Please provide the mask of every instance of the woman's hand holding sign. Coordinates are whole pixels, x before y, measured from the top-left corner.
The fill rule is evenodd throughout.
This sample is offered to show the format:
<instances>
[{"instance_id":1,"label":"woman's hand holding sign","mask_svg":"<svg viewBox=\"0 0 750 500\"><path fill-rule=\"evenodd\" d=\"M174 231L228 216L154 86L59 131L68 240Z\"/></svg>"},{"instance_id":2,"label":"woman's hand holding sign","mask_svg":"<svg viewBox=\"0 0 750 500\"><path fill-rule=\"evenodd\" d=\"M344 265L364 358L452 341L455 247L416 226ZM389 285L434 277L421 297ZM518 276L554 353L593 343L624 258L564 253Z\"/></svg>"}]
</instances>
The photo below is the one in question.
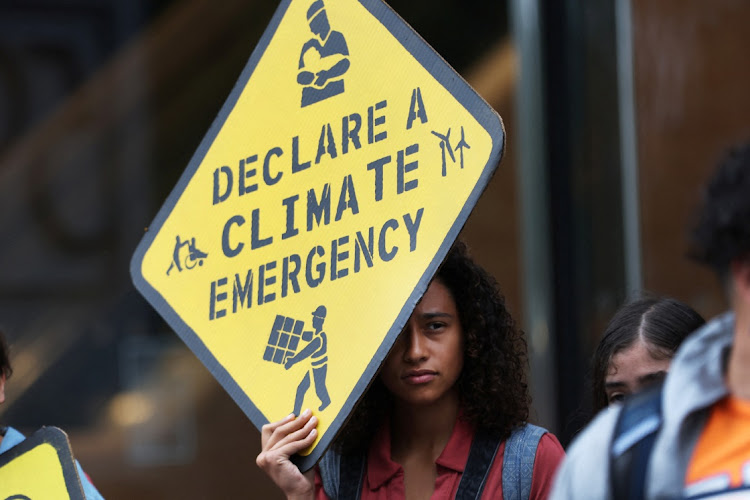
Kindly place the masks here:
<instances>
[{"instance_id":1,"label":"woman's hand holding sign","mask_svg":"<svg viewBox=\"0 0 750 500\"><path fill-rule=\"evenodd\" d=\"M317 436L317 420L308 408L297 418L292 414L279 421L264 425L261 432L262 450L256 460L257 465L268 474L271 479L279 486L289 499L313 498L315 493L314 486L314 468L303 474L296 465L289 460L291 456L311 446Z\"/></svg>"}]
</instances>

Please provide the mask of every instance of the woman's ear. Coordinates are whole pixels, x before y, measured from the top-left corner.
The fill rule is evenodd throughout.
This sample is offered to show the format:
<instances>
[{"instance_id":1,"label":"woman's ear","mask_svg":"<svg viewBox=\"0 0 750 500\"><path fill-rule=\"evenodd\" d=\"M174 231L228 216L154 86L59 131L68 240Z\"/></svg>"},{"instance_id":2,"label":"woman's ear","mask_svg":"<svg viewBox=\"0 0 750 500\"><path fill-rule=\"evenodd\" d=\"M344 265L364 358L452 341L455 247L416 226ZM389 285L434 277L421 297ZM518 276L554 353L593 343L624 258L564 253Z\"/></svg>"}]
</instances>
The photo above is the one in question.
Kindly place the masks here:
<instances>
[{"instance_id":1,"label":"woman's ear","mask_svg":"<svg viewBox=\"0 0 750 500\"><path fill-rule=\"evenodd\" d=\"M4 391L5 383L6 378L5 375L0 375L0 403L3 403L5 399L5 395Z\"/></svg>"}]
</instances>

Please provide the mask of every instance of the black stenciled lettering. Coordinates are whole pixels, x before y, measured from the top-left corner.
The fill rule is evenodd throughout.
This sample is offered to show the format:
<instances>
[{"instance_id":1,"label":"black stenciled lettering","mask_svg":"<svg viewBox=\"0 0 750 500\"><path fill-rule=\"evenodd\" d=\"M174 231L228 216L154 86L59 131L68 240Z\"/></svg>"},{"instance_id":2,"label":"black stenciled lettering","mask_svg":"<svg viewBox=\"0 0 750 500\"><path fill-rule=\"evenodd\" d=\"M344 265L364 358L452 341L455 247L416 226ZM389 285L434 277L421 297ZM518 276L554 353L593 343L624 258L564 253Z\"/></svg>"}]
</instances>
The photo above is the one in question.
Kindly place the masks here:
<instances>
[{"instance_id":1,"label":"black stenciled lettering","mask_svg":"<svg viewBox=\"0 0 750 500\"><path fill-rule=\"evenodd\" d=\"M313 277L313 260L315 256L322 257L325 255L325 251L322 246L313 247L308 254L306 261L306 279L307 285L311 288L317 287L322 281L325 275L326 266L324 260L315 265L315 269L317 272L317 277Z\"/></svg>"},{"instance_id":2,"label":"black stenciled lettering","mask_svg":"<svg viewBox=\"0 0 750 500\"><path fill-rule=\"evenodd\" d=\"M344 236L332 241L331 262L331 281L348 276L348 269L339 269L339 263L348 259L349 255L349 251L339 251L339 248L349 243L349 236Z\"/></svg>"},{"instance_id":3,"label":"black stenciled lettering","mask_svg":"<svg viewBox=\"0 0 750 500\"><path fill-rule=\"evenodd\" d=\"M241 159L239 163L239 196L256 191L258 187L256 182L246 186L246 180L256 176L256 168L251 168L246 170L247 165L257 161L257 154L246 158L247 159Z\"/></svg>"},{"instance_id":4,"label":"black stenciled lettering","mask_svg":"<svg viewBox=\"0 0 750 500\"><path fill-rule=\"evenodd\" d=\"M236 247L232 247L229 240L231 226L234 225L241 226L245 223L245 219L240 215L235 215L228 220L225 225L222 234L222 248L223 252L226 257L234 257L240 253L244 247L244 243L240 242Z\"/></svg>"},{"instance_id":5,"label":"black stenciled lettering","mask_svg":"<svg viewBox=\"0 0 750 500\"><path fill-rule=\"evenodd\" d=\"M391 161L391 155L378 159L372 162L368 163L367 168L368 171L375 170L375 201L379 201L383 199L383 167Z\"/></svg>"},{"instance_id":6,"label":"black stenciled lettering","mask_svg":"<svg viewBox=\"0 0 750 500\"><path fill-rule=\"evenodd\" d=\"M268 151L264 159L263 168L263 178L266 185L270 186L275 184L281 180L283 173L280 171L277 172L275 176L272 176L270 170L270 163L273 156L279 157L283 155L283 150L279 147L275 147Z\"/></svg>"},{"instance_id":7,"label":"black stenciled lettering","mask_svg":"<svg viewBox=\"0 0 750 500\"><path fill-rule=\"evenodd\" d=\"M321 157L326 153L333 159L337 157L337 153L332 131L330 124L327 124L322 127L315 162L316 166L320 161Z\"/></svg>"},{"instance_id":8,"label":"black stenciled lettering","mask_svg":"<svg viewBox=\"0 0 750 500\"><path fill-rule=\"evenodd\" d=\"M377 126L384 125L386 120L385 115L378 115L376 118L374 111L384 109L387 105L387 100L384 100L377 103L373 106L368 107L368 143L371 144L378 142L387 138L387 133L385 130L375 134L375 127Z\"/></svg>"},{"instance_id":9,"label":"black stenciled lettering","mask_svg":"<svg viewBox=\"0 0 750 500\"><path fill-rule=\"evenodd\" d=\"M260 238L260 209L257 208L252 211L251 230L251 249L256 249L271 244L273 241L273 237L269 236L265 238Z\"/></svg>"},{"instance_id":10,"label":"black stenciled lettering","mask_svg":"<svg viewBox=\"0 0 750 500\"><path fill-rule=\"evenodd\" d=\"M291 166L292 173L296 173L305 170L311 166L311 161L299 162L299 137L295 136L292 140L292 168Z\"/></svg>"},{"instance_id":11,"label":"black stenciled lettering","mask_svg":"<svg viewBox=\"0 0 750 500\"><path fill-rule=\"evenodd\" d=\"M394 245L392 246L391 250L386 250L386 233L388 229L395 230L399 227L399 223L394 219L390 219L385 222L380 231L378 245L380 259L387 262L393 259L396 255L398 251L398 246Z\"/></svg>"},{"instance_id":12,"label":"black stenciled lettering","mask_svg":"<svg viewBox=\"0 0 750 500\"><path fill-rule=\"evenodd\" d=\"M397 151L397 194L401 194L406 191L410 191L418 186L418 181L416 178L405 182L405 174L413 171L418 168L418 162L414 161L407 163L405 161L405 157L417 153L419 150L419 144L414 144L409 146L404 150Z\"/></svg>"},{"instance_id":13,"label":"black stenciled lettering","mask_svg":"<svg viewBox=\"0 0 750 500\"><path fill-rule=\"evenodd\" d=\"M301 268L301 260L300 256L296 254L292 254L283 259L282 268L282 275L281 294L282 298L288 296L288 287L291 282L292 288L294 293L300 293L300 287L298 279L298 275ZM289 268L291 263L294 267L293 269Z\"/></svg>"},{"instance_id":14,"label":"black stenciled lettering","mask_svg":"<svg viewBox=\"0 0 750 500\"><path fill-rule=\"evenodd\" d=\"M213 206L228 199L231 193L233 182L233 175L231 169L227 166L223 166L214 170L213 181ZM223 193L219 194L221 182L220 181L220 173L225 174L226 183L226 187Z\"/></svg>"},{"instance_id":15,"label":"black stenciled lettering","mask_svg":"<svg viewBox=\"0 0 750 500\"><path fill-rule=\"evenodd\" d=\"M233 289L233 313L237 312L239 308L243 308L245 307L250 308L252 305L252 300L253 274L252 269L248 269L244 282L242 280L240 274L235 274L235 277Z\"/></svg>"},{"instance_id":16,"label":"black stenciled lettering","mask_svg":"<svg viewBox=\"0 0 750 500\"><path fill-rule=\"evenodd\" d=\"M276 296L275 292L266 293L266 288L267 288L276 283L276 274L266 276L266 273L272 271L276 268L276 261L272 261L259 267L258 286L258 293L257 302L259 306L275 300Z\"/></svg>"},{"instance_id":17,"label":"black stenciled lettering","mask_svg":"<svg viewBox=\"0 0 750 500\"><path fill-rule=\"evenodd\" d=\"M370 227L368 230L368 238L366 242L360 230L356 232L354 267L354 272L358 274L361 264L361 260L363 257L368 268L373 267L374 247L374 227Z\"/></svg>"},{"instance_id":18,"label":"black stenciled lettering","mask_svg":"<svg viewBox=\"0 0 750 500\"><path fill-rule=\"evenodd\" d=\"M225 277L211 282L210 291L209 320L219 319L226 316L226 309L217 309L216 304L217 302L221 302L227 299L227 292L218 292L219 287L223 287L227 285L228 279Z\"/></svg>"},{"instance_id":19,"label":"black stenciled lettering","mask_svg":"<svg viewBox=\"0 0 750 500\"><path fill-rule=\"evenodd\" d=\"M361 149L363 145L364 128L367 127L367 144L372 144L387 139L387 100L381 100L367 108L366 124L364 114L354 112L341 116L341 130L334 130L333 122L323 124L318 135L317 150L302 149L301 140L312 139L295 136L291 137L291 155L285 155L285 149L279 146L270 147L263 155L254 154L235 160L236 170L227 165L216 168L213 173L212 205L216 205L225 201L235 192L238 197L258 191L260 181L267 186L273 186L283 181L288 167L292 174L309 169L312 165L321 163L326 155L335 160L338 155ZM426 122L426 113L421 95L421 90L418 88L413 90L412 101L409 111L409 123L419 118L422 122ZM378 201L382 199L382 170L377 170L379 191ZM417 184L405 179L398 189L409 190ZM370 164L371 167L381 167L390 160L390 156ZM403 174L417 167L411 163L404 163ZM314 161L309 157L312 152L316 155ZM411 154L411 150L407 148L404 156ZM287 232L285 237L291 237L293 233ZM262 181L255 180L262 175ZM309 147L314 147L314 140Z\"/></svg>"},{"instance_id":20,"label":"black stenciled lettering","mask_svg":"<svg viewBox=\"0 0 750 500\"><path fill-rule=\"evenodd\" d=\"M416 249L417 241L417 233L419 229L421 222L424 209L423 207L417 211L416 218L413 220L410 214L406 213L403 217L406 228L409 234L410 242L410 252L412 252Z\"/></svg>"},{"instance_id":21,"label":"black stenciled lettering","mask_svg":"<svg viewBox=\"0 0 750 500\"><path fill-rule=\"evenodd\" d=\"M359 131L361 127L362 120L359 114L354 113L350 115L342 117L342 154L347 154L349 149L349 143L350 139L356 150L360 149L361 145L359 135ZM351 129L349 126L350 121L354 123L353 127Z\"/></svg>"},{"instance_id":22,"label":"black stenciled lettering","mask_svg":"<svg viewBox=\"0 0 750 500\"><path fill-rule=\"evenodd\" d=\"M406 128L407 130L411 129L413 122L418 117L423 125L427 120L426 109L422 98L421 89L418 87L412 91L411 101L408 115Z\"/></svg>"},{"instance_id":23,"label":"black stenciled lettering","mask_svg":"<svg viewBox=\"0 0 750 500\"><path fill-rule=\"evenodd\" d=\"M411 213L402 213L400 219L393 218L374 226L339 235L323 244L317 244L302 252L273 258L273 260L227 277L216 279L210 283L209 319L213 320L248 310L252 307L261 307L274 301L278 298L301 292L304 287L311 289L316 288L326 280L334 281L346 278L369 268L373 268L396 259L401 248L406 248L407 236L410 251L414 252L418 246L418 236L425 211L422 207ZM228 305L228 286L232 287L232 307ZM238 222L230 222L228 226L233 226ZM231 247L226 236L227 246Z\"/></svg>"},{"instance_id":24,"label":"black stenciled lettering","mask_svg":"<svg viewBox=\"0 0 750 500\"><path fill-rule=\"evenodd\" d=\"M295 226L295 216L295 203L299 200L299 195L294 195L281 201L286 208L286 229L282 236L282 240L287 239L296 235L300 232Z\"/></svg>"},{"instance_id":25,"label":"black stenciled lettering","mask_svg":"<svg viewBox=\"0 0 750 500\"><path fill-rule=\"evenodd\" d=\"M341 191L334 221L339 221L342 217L343 213L346 209L350 209L355 216L359 211L357 199L353 181L351 174L344 177L342 184Z\"/></svg>"},{"instance_id":26,"label":"black stenciled lettering","mask_svg":"<svg viewBox=\"0 0 750 500\"><path fill-rule=\"evenodd\" d=\"M331 197L330 184L326 183L323 188L323 192L319 202L315 194L315 190L311 188L308 192L307 201L307 232L311 231L313 228L313 219L319 228L322 219L324 225L328 225L330 222L330 199Z\"/></svg>"}]
</instances>

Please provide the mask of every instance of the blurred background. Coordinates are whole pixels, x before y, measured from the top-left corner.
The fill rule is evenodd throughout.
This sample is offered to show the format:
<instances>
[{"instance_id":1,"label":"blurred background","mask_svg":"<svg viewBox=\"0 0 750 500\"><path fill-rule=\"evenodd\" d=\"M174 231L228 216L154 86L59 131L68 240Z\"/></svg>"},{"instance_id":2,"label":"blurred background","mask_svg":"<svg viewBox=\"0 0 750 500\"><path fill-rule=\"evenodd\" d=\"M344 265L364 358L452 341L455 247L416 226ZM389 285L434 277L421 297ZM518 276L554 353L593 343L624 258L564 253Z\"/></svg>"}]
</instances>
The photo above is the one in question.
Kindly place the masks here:
<instances>
[{"instance_id":1,"label":"blurred background","mask_svg":"<svg viewBox=\"0 0 750 500\"><path fill-rule=\"evenodd\" d=\"M6 389L7 400L0 408L0 422L30 433L42 425L56 425L68 431L74 453L105 497L113 499L280 498L255 465L260 434L233 401L132 286L128 269L135 246L190 159L222 105L279 3L267 0L0 0L0 326L11 345L15 372ZM474 1L448 0L394 0L390 3L503 117L508 140L505 158L461 233L477 259L496 276L529 341L534 421L554 431L565 445L586 421L588 408L587 374L590 355L609 318L627 297L642 290L675 296L710 318L727 307L713 276L686 259L686 235L702 182L729 145L750 139L750 67L748 63L750 3L744 0Z\"/></svg>"}]
</instances>

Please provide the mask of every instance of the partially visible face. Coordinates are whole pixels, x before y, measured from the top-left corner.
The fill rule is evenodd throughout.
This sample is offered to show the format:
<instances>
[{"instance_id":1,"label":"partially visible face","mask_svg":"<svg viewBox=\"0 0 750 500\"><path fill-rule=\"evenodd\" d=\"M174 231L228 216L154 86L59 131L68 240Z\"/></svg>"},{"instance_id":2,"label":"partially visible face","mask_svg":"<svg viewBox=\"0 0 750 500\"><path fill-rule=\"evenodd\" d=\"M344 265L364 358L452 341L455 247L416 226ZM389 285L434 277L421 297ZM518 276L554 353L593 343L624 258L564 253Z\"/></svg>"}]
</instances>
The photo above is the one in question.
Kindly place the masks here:
<instances>
[{"instance_id":1,"label":"partially visible face","mask_svg":"<svg viewBox=\"0 0 750 500\"><path fill-rule=\"evenodd\" d=\"M457 396L456 384L463 366L463 334L456 304L449 290L436 278L430 285L420 302L416 307L386 360L380 374L381 380L392 395L400 402L412 405L428 405L439 402L443 398Z\"/></svg>"},{"instance_id":2,"label":"partially visible face","mask_svg":"<svg viewBox=\"0 0 750 500\"><path fill-rule=\"evenodd\" d=\"M647 348L645 342L640 339L630 347L615 354L612 358L605 381L605 388L608 404L620 401L629 395L635 393L664 378L671 362L671 358L659 359L654 358Z\"/></svg>"}]
</instances>

